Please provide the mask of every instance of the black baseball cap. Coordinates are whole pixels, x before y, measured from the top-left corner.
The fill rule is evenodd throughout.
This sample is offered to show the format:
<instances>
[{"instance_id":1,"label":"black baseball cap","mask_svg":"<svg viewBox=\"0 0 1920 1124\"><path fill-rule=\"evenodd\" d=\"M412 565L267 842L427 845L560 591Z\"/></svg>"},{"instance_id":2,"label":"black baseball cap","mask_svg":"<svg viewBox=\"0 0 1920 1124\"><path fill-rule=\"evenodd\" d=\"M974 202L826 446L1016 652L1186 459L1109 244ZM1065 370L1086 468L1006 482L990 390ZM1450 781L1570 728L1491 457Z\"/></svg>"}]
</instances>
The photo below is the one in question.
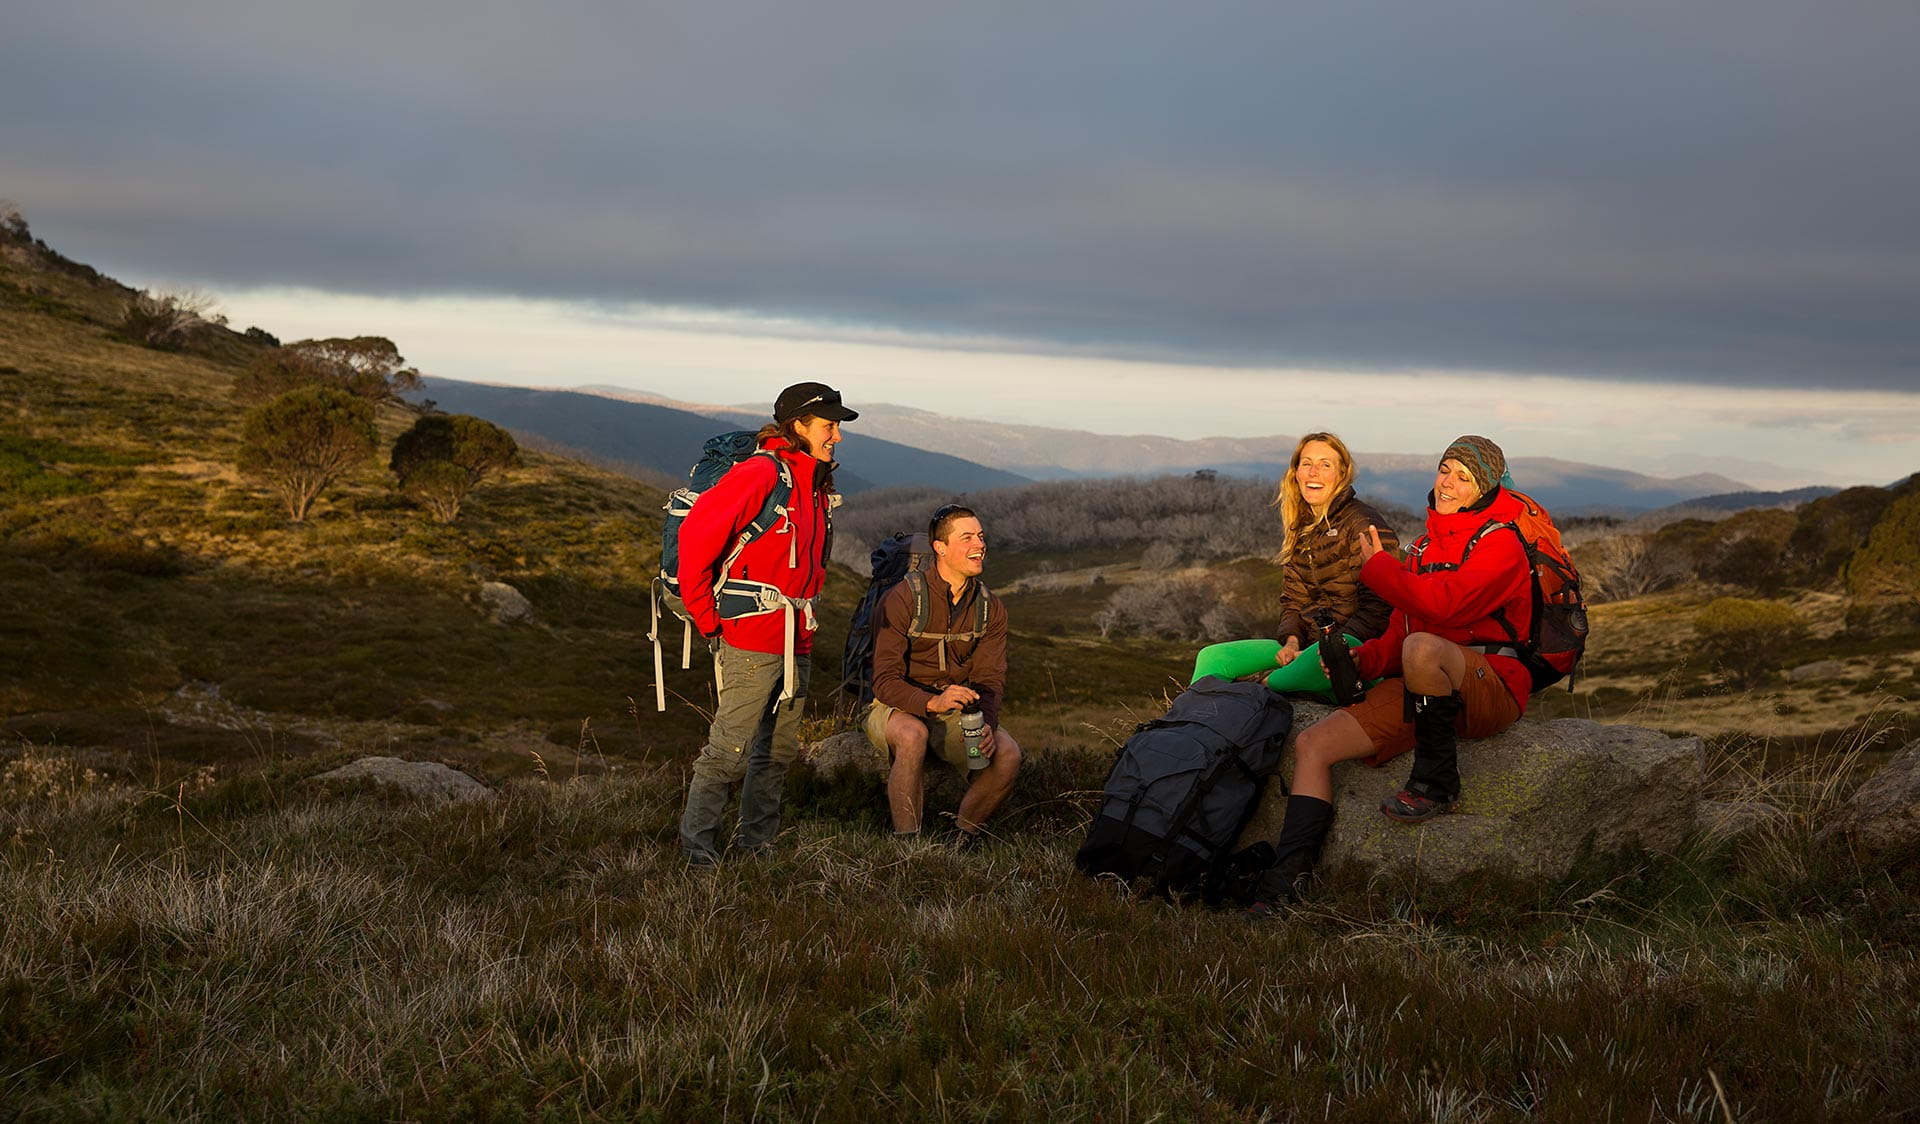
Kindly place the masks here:
<instances>
[{"instance_id":1,"label":"black baseball cap","mask_svg":"<svg viewBox=\"0 0 1920 1124\"><path fill-rule=\"evenodd\" d=\"M804 416L813 416L834 421L851 421L860 415L842 404L840 393L827 385L816 382L806 382L791 386L782 391L776 400L773 416L776 422L781 423Z\"/></svg>"}]
</instances>

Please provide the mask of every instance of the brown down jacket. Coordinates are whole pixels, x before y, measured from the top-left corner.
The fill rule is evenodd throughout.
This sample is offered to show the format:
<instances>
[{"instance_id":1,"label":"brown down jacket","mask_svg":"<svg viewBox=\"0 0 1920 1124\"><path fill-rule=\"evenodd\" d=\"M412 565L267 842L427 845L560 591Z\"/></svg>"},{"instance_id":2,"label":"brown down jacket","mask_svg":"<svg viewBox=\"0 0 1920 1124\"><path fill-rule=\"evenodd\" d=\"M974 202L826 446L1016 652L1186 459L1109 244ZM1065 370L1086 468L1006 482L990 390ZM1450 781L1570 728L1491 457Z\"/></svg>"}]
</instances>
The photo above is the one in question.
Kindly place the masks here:
<instances>
[{"instance_id":1,"label":"brown down jacket","mask_svg":"<svg viewBox=\"0 0 1920 1124\"><path fill-rule=\"evenodd\" d=\"M1297 537L1291 557L1282 566L1282 614L1277 637L1283 644L1293 636L1303 649L1319 637L1307 614L1323 607L1343 623L1343 631L1365 642L1384 633L1392 609L1384 599L1361 583L1359 576L1369 524L1378 529L1384 549L1397 553L1399 544L1396 532L1376 510L1358 498L1350 486L1333 501L1325 525L1310 527Z\"/></svg>"}]
</instances>

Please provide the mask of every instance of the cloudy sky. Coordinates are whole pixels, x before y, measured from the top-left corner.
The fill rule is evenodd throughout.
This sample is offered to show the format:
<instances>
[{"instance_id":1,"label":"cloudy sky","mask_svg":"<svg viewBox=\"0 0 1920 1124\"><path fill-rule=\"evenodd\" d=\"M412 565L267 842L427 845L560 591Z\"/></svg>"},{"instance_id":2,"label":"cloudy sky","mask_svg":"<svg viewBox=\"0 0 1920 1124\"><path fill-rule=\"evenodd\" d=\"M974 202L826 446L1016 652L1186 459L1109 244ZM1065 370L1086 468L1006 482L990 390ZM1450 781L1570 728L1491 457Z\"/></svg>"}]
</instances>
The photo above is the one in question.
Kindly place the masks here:
<instances>
[{"instance_id":1,"label":"cloudy sky","mask_svg":"<svg viewBox=\"0 0 1920 1124\"><path fill-rule=\"evenodd\" d=\"M820 377L862 400L1121 433L1256 434L1335 426L1359 449L1417 451L1481 430L1521 455L1559 455L1668 475L1712 467L1757 486L1890 481L1920 468L1920 28L1913 2L1483 3L844 3L263 3L70 1L13 7L0 37L0 190L56 248L135 284L202 287L235 319L285 336L385 333L430 374L556 386L611 382L694 401L767 401L784 382Z\"/></svg>"}]
</instances>

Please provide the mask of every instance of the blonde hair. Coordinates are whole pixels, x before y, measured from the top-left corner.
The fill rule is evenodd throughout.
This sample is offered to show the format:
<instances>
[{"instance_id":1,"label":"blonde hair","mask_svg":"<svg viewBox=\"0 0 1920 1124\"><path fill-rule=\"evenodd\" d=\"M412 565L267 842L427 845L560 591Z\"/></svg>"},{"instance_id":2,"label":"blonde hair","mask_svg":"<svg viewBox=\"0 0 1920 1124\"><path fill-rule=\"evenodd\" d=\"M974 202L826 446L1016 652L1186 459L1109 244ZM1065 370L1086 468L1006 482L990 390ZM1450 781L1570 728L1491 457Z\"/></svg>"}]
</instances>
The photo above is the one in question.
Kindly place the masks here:
<instances>
[{"instance_id":1,"label":"blonde hair","mask_svg":"<svg viewBox=\"0 0 1920 1124\"><path fill-rule=\"evenodd\" d=\"M1351 486L1355 475L1352 454L1339 436L1326 432L1313 432L1300 437L1291 457L1288 468L1279 485L1273 502L1280 510L1283 529L1282 549L1274 556L1274 561L1284 563L1290 557L1297 539L1302 534L1324 523L1333 502ZM1317 514L1306 500L1297 479L1297 471L1305 446L1316 441L1329 445L1338 456L1341 467L1340 476L1332 489L1327 508Z\"/></svg>"}]
</instances>

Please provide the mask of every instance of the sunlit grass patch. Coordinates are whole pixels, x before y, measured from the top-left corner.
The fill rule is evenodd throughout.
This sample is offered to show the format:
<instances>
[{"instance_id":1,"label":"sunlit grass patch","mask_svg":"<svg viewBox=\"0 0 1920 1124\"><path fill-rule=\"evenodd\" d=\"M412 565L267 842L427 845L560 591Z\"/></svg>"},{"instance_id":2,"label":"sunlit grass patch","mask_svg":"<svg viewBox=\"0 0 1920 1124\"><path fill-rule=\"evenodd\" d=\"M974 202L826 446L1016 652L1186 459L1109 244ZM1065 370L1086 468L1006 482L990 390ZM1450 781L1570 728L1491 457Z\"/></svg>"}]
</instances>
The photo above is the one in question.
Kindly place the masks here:
<instances>
[{"instance_id":1,"label":"sunlit grass patch","mask_svg":"<svg viewBox=\"0 0 1920 1124\"><path fill-rule=\"evenodd\" d=\"M297 768L212 780L199 791L120 789L121 812L84 823L41 796L8 812L32 840L0 850L0 892L17 905L0 919L0 1097L35 1112L278 1115L288 1103L321 1113L517 1117L542 1111L660 1118L1015 1117L1506 1119L1584 1117L1721 1119L1796 1118L1867 1119L1899 1109L1916 1066L1915 935L1889 919L1912 904L1912 874L1770 869L1763 894L1738 850L1594 869L1560 888L1487 881L1434 888L1334 871L1321 895L1281 923L1251 928L1228 916L1133 900L1071 872L1078 832L1064 816L1008 825L984 853L895 843L870 823L795 816L774 854L690 873L672 844L684 779L676 767L589 776L528 775L487 805L439 807L302 783ZM1098 762L1064 760L1015 796L1044 804L1054 786L1085 786Z\"/></svg>"}]
</instances>

